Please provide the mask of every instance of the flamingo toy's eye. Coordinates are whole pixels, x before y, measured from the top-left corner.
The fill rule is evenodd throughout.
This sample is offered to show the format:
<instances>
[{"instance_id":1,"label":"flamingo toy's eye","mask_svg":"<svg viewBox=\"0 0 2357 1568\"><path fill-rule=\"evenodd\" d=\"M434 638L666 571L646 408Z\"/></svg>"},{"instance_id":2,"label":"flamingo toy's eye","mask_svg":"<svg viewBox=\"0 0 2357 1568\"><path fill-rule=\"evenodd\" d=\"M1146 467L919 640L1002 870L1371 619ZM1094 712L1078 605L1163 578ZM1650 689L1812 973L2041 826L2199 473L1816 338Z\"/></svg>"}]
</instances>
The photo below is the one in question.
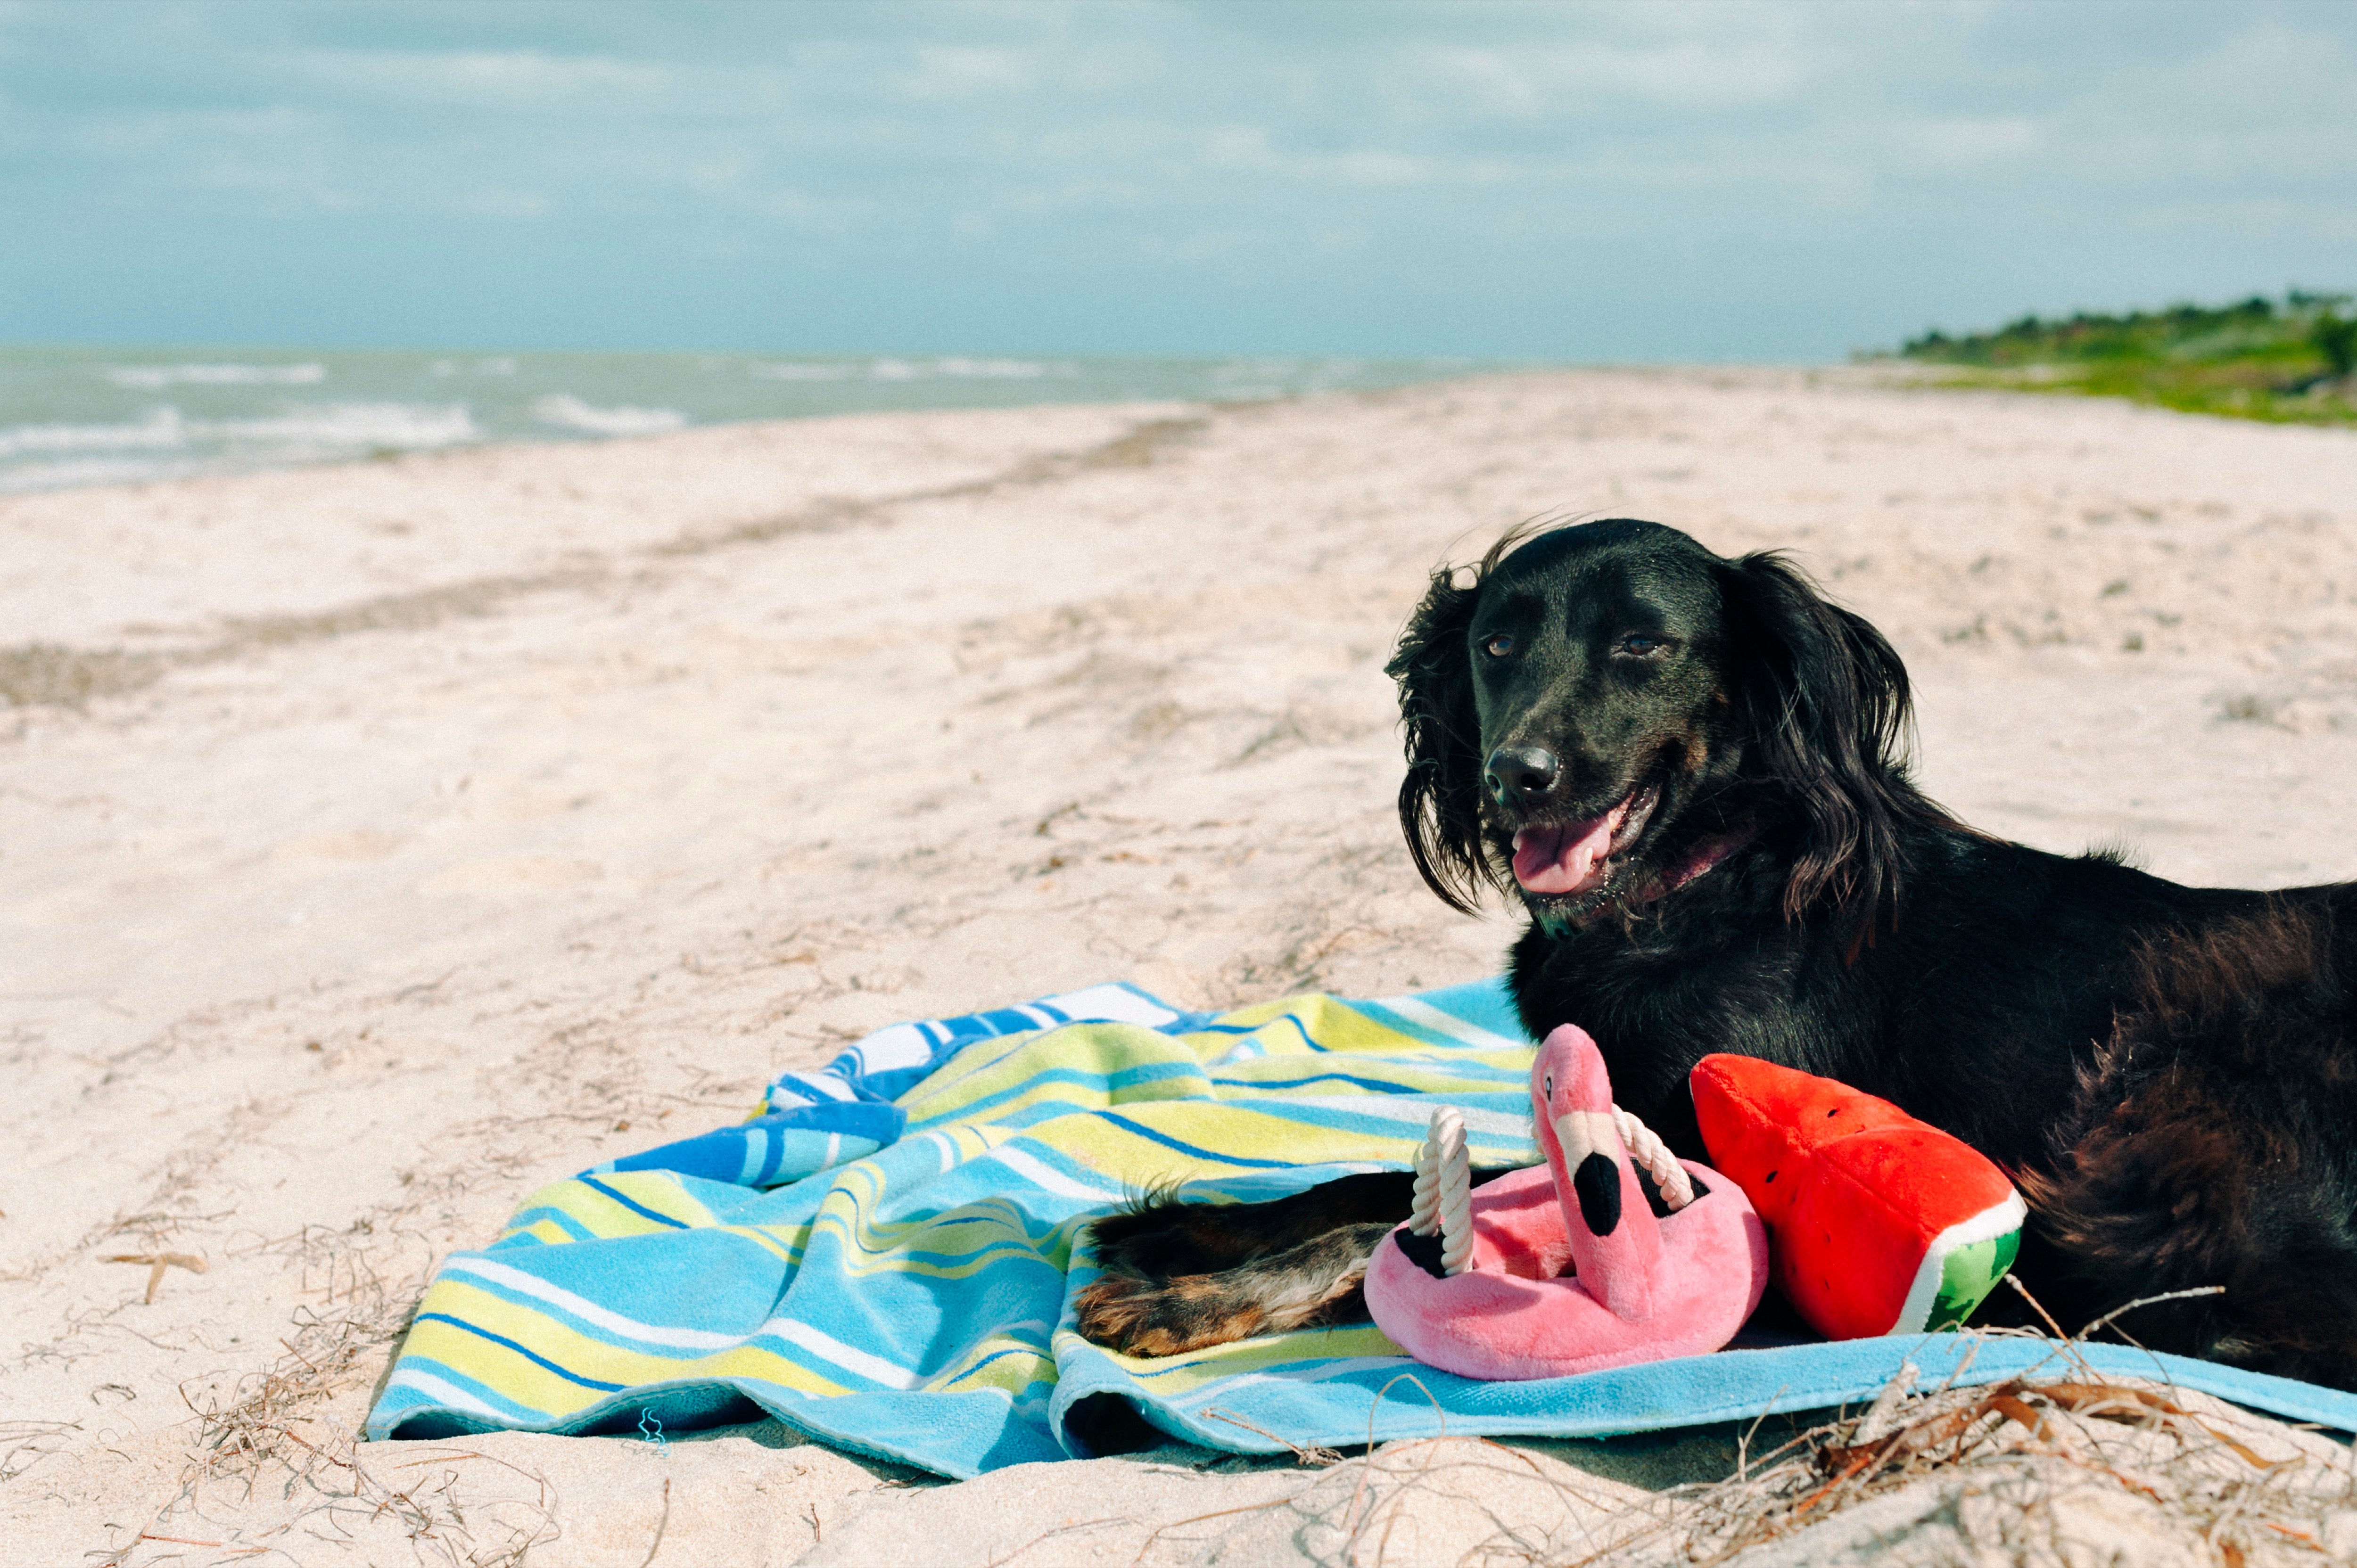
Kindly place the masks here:
<instances>
[{"instance_id":1,"label":"flamingo toy's eye","mask_svg":"<svg viewBox=\"0 0 2357 1568\"><path fill-rule=\"evenodd\" d=\"M1551 1073L1545 1076L1544 1082L1544 1094L1546 1098L1551 1099L1553 1090L1553 1080Z\"/></svg>"}]
</instances>

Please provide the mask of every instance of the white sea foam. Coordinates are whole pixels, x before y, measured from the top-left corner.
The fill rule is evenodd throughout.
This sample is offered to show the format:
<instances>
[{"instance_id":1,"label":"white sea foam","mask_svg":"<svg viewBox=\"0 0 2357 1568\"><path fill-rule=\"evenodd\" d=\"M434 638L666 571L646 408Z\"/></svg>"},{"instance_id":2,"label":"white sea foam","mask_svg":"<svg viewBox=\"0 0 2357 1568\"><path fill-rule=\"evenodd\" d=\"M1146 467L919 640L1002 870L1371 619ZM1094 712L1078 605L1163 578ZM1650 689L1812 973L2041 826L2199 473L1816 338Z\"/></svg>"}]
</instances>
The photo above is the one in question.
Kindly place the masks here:
<instances>
[{"instance_id":1,"label":"white sea foam","mask_svg":"<svg viewBox=\"0 0 2357 1568\"><path fill-rule=\"evenodd\" d=\"M203 465L192 457L184 456L175 459L114 457L17 463L0 467L0 493L12 494L96 485L150 481L199 472Z\"/></svg>"},{"instance_id":2,"label":"white sea foam","mask_svg":"<svg viewBox=\"0 0 2357 1568\"><path fill-rule=\"evenodd\" d=\"M625 436L654 435L685 428L688 423L686 414L673 409L627 406L597 407L572 395L560 393L539 398L533 405L533 417L545 424L606 436Z\"/></svg>"},{"instance_id":3,"label":"white sea foam","mask_svg":"<svg viewBox=\"0 0 2357 1568\"><path fill-rule=\"evenodd\" d=\"M178 448L185 444L188 429L177 408L161 407L135 423L99 424L29 424L0 429L0 456L27 453L52 453L142 449Z\"/></svg>"},{"instance_id":4,"label":"white sea foam","mask_svg":"<svg viewBox=\"0 0 2357 1568\"><path fill-rule=\"evenodd\" d=\"M866 371L871 379L882 381L911 381L933 379L976 380L1033 379L1054 374L1076 374L1073 367L1054 367L1037 361L1008 359L980 360L947 357L931 361L914 361L881 357L870 362Z\"/></svg>"},{"instance_id":5,"label":"white sea foam","mask_svg":"<svg viewBox=\"0 0 2357 1568\"><path fill-rule=\"evenodd\" d=\"M374 452L420 450L472 443L485 438L467 406L388 403L304 405L270 416L206 420L188 418L177 406L157 406L137 421L113 424L47 424L0 427L0 491L16 492L79 485L148 480L220 468L350 457Z\"/></svg>"},{"instance_id":6,"label":"white sea foam","mask_svg":"<svg viewBox=\"0 0 2357 1568\"><path fill-rule=\"evenodd\" d=\"M839 361L826 362L796 361L781 363L756 363L748 369L754 378L797 382L818 382L845 381L864 373L864 367Z\"/></svg>"},{"instance_id":7,"label":"white sea foam","mask_svg":"<svg viewBox=\"0 0 2357 1568\"><path fill-rule=\"evenodd\" d=\"M288 365L214 364L186 363L178 365L108 367L102 372L106 380L117 386L132 390L160 391L174 385L310 385L326 380L327 367L317 362Z\"/></svg>"},{"instance_id":8,"label":"white sea foam","mask_svg":"<svg viewBox=\"0 0 2357 1568\"><path fill-rule=\"evenodd\" d=\"M189 434L244 445L272 444L317 451L429 448L473 442L483 438L466 404L436 405L393 403L317 404L271 417L188 423Z\"/></svg>"},{"instance_id":9,"label":"white sea foam","mask_svg":"<svg viewBox=\"0 0 2357 1568\"><path fill-rule=\"evenodd\" d=\"M990 380L1015 379L1032 379L1055 375L1069 376L1076 373L1076 368L1013 359L974 359L947 358L935 362L935 373L947 378Z\"/></svg>"}]
</instances>

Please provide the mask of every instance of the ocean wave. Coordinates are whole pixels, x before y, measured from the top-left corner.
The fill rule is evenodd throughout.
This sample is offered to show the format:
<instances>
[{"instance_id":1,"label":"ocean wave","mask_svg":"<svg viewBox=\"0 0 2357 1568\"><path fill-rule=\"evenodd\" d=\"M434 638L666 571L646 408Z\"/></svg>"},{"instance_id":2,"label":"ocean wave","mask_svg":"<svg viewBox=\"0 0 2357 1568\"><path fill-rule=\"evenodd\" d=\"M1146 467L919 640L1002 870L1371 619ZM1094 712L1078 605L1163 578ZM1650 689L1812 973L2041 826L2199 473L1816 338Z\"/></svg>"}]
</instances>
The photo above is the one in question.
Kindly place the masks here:
<instances>
[{"instance_id":1,"label":"ocean wave","mask_svg":"<svg viewBox=\"0 0 2357 1568\"><path fill-rule=\"evenodd\" d=\"M25 493L87 486L144 482L177 478L203 471L203 463L184 455L175 458L90 457L71 460L24 462L0 467L0 494Z\"/></svg>"},{"instance_id":2,"label":"ocean wave","mask_svg":"<svg viewBox=\"0 0 2357 1568\"><path fill-rule=\"evenodd\" d=\"M1003 380L1035 379L1056 373L1054 367L1038 361L1006 359L980 360L947 357L928 363L880 358L869 363L868 373L873 380L903 381L940 378L958 380Z\"/></svg>"},{"instance_id":3,"label":"ocean wave","mask_svg":"<svg viewBox=\"0 0 2357 1568\"><path fill-rule=\"evenodd\" d=\"M46 424L0 427L0 492L19 492L83 485L150 480L212 470L435 448L474 443L486 438L465 404L439 405L394 403L352 403L306 406L266 416L204 420L188 418L176 406L156 407L136 421L115 424Z\"/></svg>"},{"instance_id":4,"label":"ocean wave","mask_svg":"<svg viewBox=\"0 0 2357 1568\"><path fill-rule=\"evenodd\" d=\"M274 444L311 449L409 449L436 447L479 441L483 436L466 404L435 405L391 403L330 404L306 408L275 416L188 423L190 435L235 443Z\"/></svg>"},{"instance_id":5,"label":"ocean wave","mask_svg":"<svg viewBox=\"0 0 2357 1568\"><path fill-rule=\"evenodd\" d=\"M748 370L755 378L790 381L818 382L863 379L884 381L913 381L941 379L994 381L1076 377L1082 372L1076 365L1008 358L986 359L951 357L922 360L884 357L866 361L815 360L755 363Z\"/></svg>"},{"instance_id":6,"label":"ocean wave","mask_svg":"<svg viewBox=\"0 0 2357 1568\"><path fill-rule=\"evenodd\" d=\"M847 363L798 361L780 363L756 363L749 367L749 375L759 379L802 382L819 382L848 380L865 374L865 367Z\"/></svg>"},{"instance_id":7,"label":"ocean wave","mask_svg":"<svg viewBox=\"0 0 2357 1568\"><path fill-rule=\"evenodd\" d=\"M141 449L177 448L186 444L187 426L177 409L167 407L155 410L137 423L105 424L31 424L0 429L0 457L20 454Z\"/></svg>"},{"instance_id":8,"label":"ocean wave","mask_svg":"<svg viewBox=\"0 0 2357 1568\"><path fill-rule=\"evenodd\" d=\"M465 405L436 406L398 403L328 404L273 416L220 420L191 420L172 405L156 408L135 423L28 424L0 429L0 456L144 451L181 451L207 447L257 446L294 446L309 450L432 447L476 441L483 438Z\"/></svg>"},{"instance_id":9,"label":"ocean wave","mask_svg":"<svg viewBox=\"0 0 2357 1568\"><path fill-rule=\"evenodd\" d=\"M627 406L597 407L570 394L554 394L538 399L532 406L533 416L545 424L604 436L648 435L683 429L689 424L686 414L673 409Z\"/></svg>"},{"instance_id":10,"label":"ocean wave","mask_svg":"<svg viewBox=\"0 0 2357 1568\"><path fill-rule=\"evenodd\" d=\"M436 360L429 366L430 373L439 378L466 373L501 376L512 376L518 372L518 362L513 357L481 358L468 363L447 359Z\"/></svg>"},{"instance_id":11,"label":"ocean wave","mask_svg":"<svg viewBox=\"0 0 2357 1568\"><path fill-rule=\"evenodd\" d=\"M1077 375L1077 367L1009 359L982 359L946 358L934 361L933 373L945 378L989 380L1021 379Z\"/></svg>"},{"instance_id":12,"label":"ocean wave","mask_svg":"<svg viewBox=\"0 0 2357 1568\"><path fill-rule=\"evenodd\" d=\"M176 385L314 385L327 379L327 367L317 363L274 365L185 363L174 365L106 367L102 371L105 379L116 386L131 390L159 391Z\"/></svg>"}]
</instances>

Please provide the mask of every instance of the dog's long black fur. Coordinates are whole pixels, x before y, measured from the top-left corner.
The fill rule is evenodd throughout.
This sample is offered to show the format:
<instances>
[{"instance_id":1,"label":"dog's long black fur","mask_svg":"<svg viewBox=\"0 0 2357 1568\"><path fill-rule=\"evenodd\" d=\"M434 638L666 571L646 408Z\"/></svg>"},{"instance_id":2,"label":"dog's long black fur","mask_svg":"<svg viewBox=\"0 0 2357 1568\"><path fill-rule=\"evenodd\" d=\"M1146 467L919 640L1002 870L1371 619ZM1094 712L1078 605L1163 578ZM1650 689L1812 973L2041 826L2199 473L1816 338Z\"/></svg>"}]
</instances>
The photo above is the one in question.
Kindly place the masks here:
<instances>
[{"instance_id":1,"label":"dog's long black fur","mask_svg":"<svg viewBox=\"0 0 2357 1568\"><path fill-rule=\"evenodd\" d=\"M1722 559L1674 528L1618 519L1502 541L1469 575L1437 573L1389 669L1398 682L1409 762L1399 806L1411 853L1434 892L1464 909L1491 887L1522 898L1532 922L1510 954L1512 987L1533 1037L1576 1021L1599 1042L1619 1099L1687 1155L1702 1157L1685 1078L1703 1054L1732 1050L1840 1079L1951 1131L2004 1165L2031 1206L2018 1273L2048 1309L2072 1327L2134 1298L2212 1284L2224 1293L2138 1310L2124 1326L2145 1344L2357 1389L2357 1049L2352 1040L2357 884L2262 892L2183 888L2098 853L2069 858L2000 841L1963 825L1916 789L1905 766L1908 676L1889 642L1773 553ZM1363 1316L1358 1283L1371 1246L1407 1211L1408 1176L1354 1177L1271 1203L1218 1206L1162 1201L1095 1222L1092 1245L1105 1272L1080 1303L1082 1334L1134 1354L1167 1354L1253 1334ZM1594 820L1628 804L1605 877L1566 893L1531 893L1511 871L1515 831Z\"/></svg>"}]
</instances>

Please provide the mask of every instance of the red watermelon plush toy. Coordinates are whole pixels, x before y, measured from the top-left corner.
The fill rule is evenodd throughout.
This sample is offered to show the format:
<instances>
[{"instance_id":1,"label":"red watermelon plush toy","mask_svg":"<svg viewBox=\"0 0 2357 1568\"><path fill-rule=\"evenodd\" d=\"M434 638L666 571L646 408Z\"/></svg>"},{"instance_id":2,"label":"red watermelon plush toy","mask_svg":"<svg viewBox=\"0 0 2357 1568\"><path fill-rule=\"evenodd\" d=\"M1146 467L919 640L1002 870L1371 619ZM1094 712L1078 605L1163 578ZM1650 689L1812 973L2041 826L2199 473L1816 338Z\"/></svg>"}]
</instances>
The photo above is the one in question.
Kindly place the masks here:
<instances>
[{"instance_id":1,"label":"red watermelon plush toy","mask_svg":"<svg viewBox=\"0 0 2357 1568\"><path fill-rule=\"evenodd\" d=\"M1809 1325L1834 1339L1946 1329L1961 1323L2002 1279L2016 1257L2026 1206L2001 1170L1979 1152L1886 1101L1842 1084L1747 1057L1717 1054L1705 1058L1690 1074L1690 1089L1712 1165L1740 1187L1769 1230L1773 1281Z\"/></svg>"}]
</instances>

